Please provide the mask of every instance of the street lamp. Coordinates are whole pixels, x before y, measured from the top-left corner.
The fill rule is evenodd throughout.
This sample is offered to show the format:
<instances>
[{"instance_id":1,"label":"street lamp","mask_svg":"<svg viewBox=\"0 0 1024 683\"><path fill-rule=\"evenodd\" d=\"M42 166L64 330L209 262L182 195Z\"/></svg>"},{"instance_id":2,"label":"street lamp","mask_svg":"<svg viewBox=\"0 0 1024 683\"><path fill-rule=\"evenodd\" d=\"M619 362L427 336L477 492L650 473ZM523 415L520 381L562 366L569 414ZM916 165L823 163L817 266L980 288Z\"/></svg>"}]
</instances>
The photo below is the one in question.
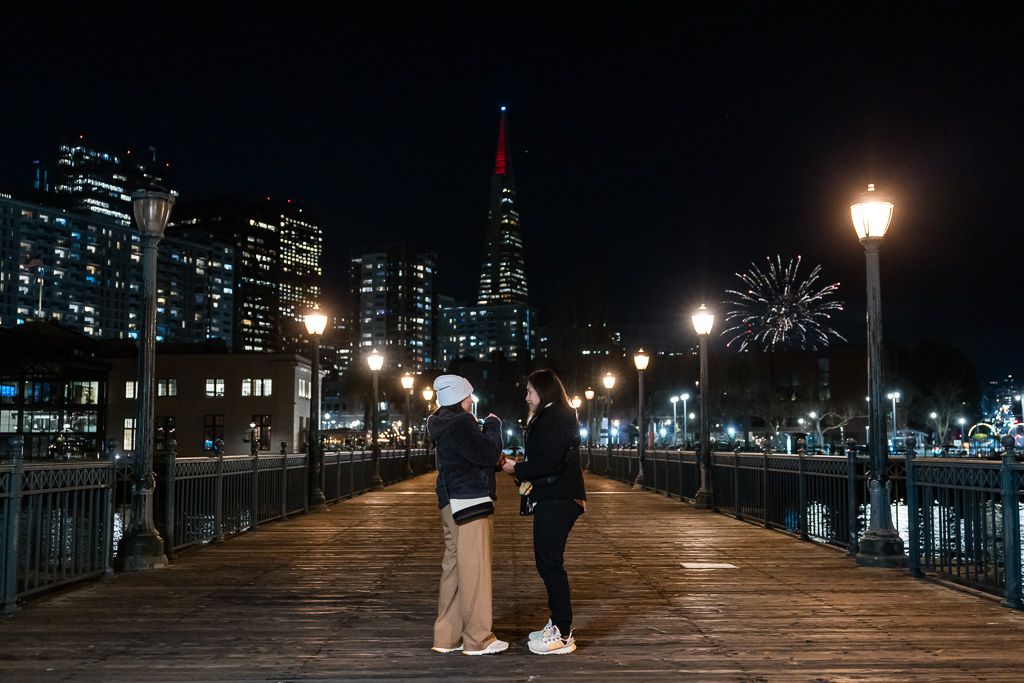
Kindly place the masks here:
<instances>
[{"instance_id":1,"label":"street lamp","mask_svg":"<svg viewBox=\"0 0 1024 683\"><path fill-rule=\"evenodd\" d=\"M577 410L581 407L582 403L582 399L578 396L574 396L571 402L572 406Z\"/></svg>"},{"instance_id":2,"label":"street lamp","mask_svg":"<svg viewBox=\"0 0 1024 683\"><path fill-rule=\"evenodd\" d=\"M707 346L714 321L714 315L707 309L705 305L701 304L699 311L691 316L694 329L699 338L700 360L700 388L701 392L700 409L701 418L700 461L700 488L695 497L694 507L701 509L711 509L713 502L713 494L710 473L711 464L709 407L710 395L708 381L708 353Z\"/></svg>"},{"instance_id":3,"label":"street lamp","mask_svg":"<svg viewBox=\"0 0 1024 683\"><path fill-rule=\"evenodd\" d=\"M638 372L638 473L634 482L633 489L642 489L644 485L644 474L646 435L644 428L644 370L648 367L649 357L641 348L634 357L634 362Z\"/></svg>"},{"instance_id":4,"label":"street lamp","mask_svg":"<svg viewBox=\"0 0 1024 683\"><path fill-rule=\"evenodd\" d=\"M406 372L400 381L402 386L405 390L405 430L406 434L405 445L405 464L404 471L405 475L410 477L414 475L411 465L411 446L412 430L410 418L410 401L415 380L410 373Z\"/></svg>"},{"instance_id":5,"label":"street lamp","mask_svg":"<svg viewBox=\"0 0 1024 683\"><path fill-rule=\"evenodd\" d=\"M320 312L318 304L315 304L313 310L309 311L303 318L306 330L310 337L312 363L309 420L308 458L309 464L309 486L308 493L310 510L322 511L326 509L325 490L325 469L322 451L320 447L320 398L319 343L327 322L327 317Z\"/></svg>"},{"instance_id":6,"label":"street lamp","mask_svg":"<svg viewBox=\"0 0 1024 683\"><path fill-rule=\"evenodd\" d=\"M591 465L592 449L592 413L593 401L595 397L595 393L593 389L588 387L588 388L585 392L588 408L587 433L587 461L584 468L584 471L589 471Z\"/></svg>"},{"instance_id":7,"label":"street lamp","mask_svg":"<svg viewBox=\"0 0 1024 683\"><path fill-rule=\"evenodd\" d=\"M612 442L611 435L611 406L612 398L611 393L617 379L608 371L602 381L607 391L606 415L607 425L607 434L606 432L608 457L604 474L606 476L611 474Z\"/></svg>"},{"instance_id":8,"label":"street lamp","mask_svg":"<svg viewBox=\"0 0 1024 683\"><path fill-rule=\"evenodd\" d=\"M870 512L868 526L860 540L856 561L863 566L900 567L907 565L903 541L894 527L891 519L890 488L888 479L884 408L882 402L882 361L881 357L882 329L880 294L879 250L893 213L893 204L875 192L874 185L868 185L868 191L850 208L855 230L866 254L867 327L869 407L869 448L871 475L869 483Z\"/></svg>"},{"instance_id":9,"label":"street lamp","mask_svg":"<svg viewBox=\"0 0 1024 683\"><path fill-rule=\"evenodd\" d=\"M1024 423L1024 394L1020 395L1017 395L1013 398L1021 403L1021 409L1022 417L1021 422ZM1011 413L1012 416L1012 410Z\"/></svg>"},{"instance_id":10,"label":"street lamp","mask_svg":"<svg viewBox=\"0 0 1024 683\"><path fill-rule=\"evenodd\" d=\"M895 448L897 427L896 412L896 404L900 397L900 392L895 391L887 394L887 396L892 402L892 417L893 433L892 442L893 448Z\"/></svg>"},{"instance_id":11,"label":"street lamp","mask_svg":"<svg viewBox=\"0 0 1024 683\"><path fill-rule=\"evenodd\" d=\"M477 417L479 398L474 394L471 396L472 400L472 413L474 417Z\"/></svg>"},{"instance_id":12,"label":"street lamp","mask_svg":"<svg viewBox=\"0 0 1024 683\"><path fill-rule=\"evenodd\" d=\"M138 395L136 424L135 469L132 481L132 495L128 528L120 542L118 550L119 563L124 570L136 571L167 566L168 562L164 550L164 543L153 523L153 495L155 488L153 469L154 443L154 421L153 384L155 371L156 303L156 277L158 249L176 197L160 188L152 188L132 193L133 211L141 236L143 264L142 316L139 331Z\"/></svg>"},{"instance_id":13,"label":"street lamp","mask_svg":"<svg viewBox=\"0 0 1024 683\"><path fill-rule=\"evenodd\" d=\"M433 388L429 386L422 390L422 395L425 401L425 410L428 417L430 413L430 407L434 394ZM430 454L430 441L427 429L427 419L425 418L423 429L423 442L427 450L428 462L427 466L432 467L429 456Z\"/></svg>"},{"instance_id":14,"label":"street lamp","mask_svg":"<svg viewBox=\"0 0 1024 683\"><path fill-rule=\"evenodd\" d=\"M966 419L962 417L958 419L961 430L961 449L967 449L966 435L966 431L965 427Z\"/></svg>"},{"instance_id":15,"label":"street lamp","mask_svg":"<svg viewBox=\"0 0 1024 683\"><path fill-rule=\"evenodd\" d=\"M673 445L677 445L678 441L677 436L677 404L679 400L679 396L673 396L669 398L672 405L673 413Z\"/></svg>"},{"instance_id":16,"label":"street lamp","mask_svg":"<svg viewBox=\"0 0 1024 683\"><path fill-rule=\"evenodd\" d=\"M687 407L686 409L687 402L690 397L689 393L685 393L680 396L680 399L683 403L684 424L683 427L683 440L684 446L688 442L687 427Z\"/></svg>"},{"instance_id":17,"label":"street lamp","mask_svg":"<svg viewBox=\"0 0 1024 683\"><path fill-rule=\"evenodd\" d=\"M373 349L371 354L366 358L373 377L372 433L372 458L373 472L371 482L371 487L376 490L382 488L383 482L380 473L380 450L378 441L379 375L384 362L384 356L378 353L377 349Z\"/></svg>"}]
</instances>

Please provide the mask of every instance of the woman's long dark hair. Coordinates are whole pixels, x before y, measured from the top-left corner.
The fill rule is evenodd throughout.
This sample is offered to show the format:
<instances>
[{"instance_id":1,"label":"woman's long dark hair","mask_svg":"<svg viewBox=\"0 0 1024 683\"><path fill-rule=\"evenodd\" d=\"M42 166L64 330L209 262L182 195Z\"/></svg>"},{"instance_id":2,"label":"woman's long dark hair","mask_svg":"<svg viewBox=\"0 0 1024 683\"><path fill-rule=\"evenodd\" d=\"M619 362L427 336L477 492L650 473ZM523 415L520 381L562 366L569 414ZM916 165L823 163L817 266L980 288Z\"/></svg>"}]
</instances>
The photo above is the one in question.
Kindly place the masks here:
<instances>
[{"instance_id":1,"label":"woman's long dark hair","mask_svg":"<svg viewBox=\"0 0 1024 683\"><path fill-rule=\"evenodd\" d=\"M540 399L540 407L537 412L541 412L548 403L561 404L572 407L561 381L552 370L537 370L529 375L528 381Z\"/></svg>"}]
</instances>

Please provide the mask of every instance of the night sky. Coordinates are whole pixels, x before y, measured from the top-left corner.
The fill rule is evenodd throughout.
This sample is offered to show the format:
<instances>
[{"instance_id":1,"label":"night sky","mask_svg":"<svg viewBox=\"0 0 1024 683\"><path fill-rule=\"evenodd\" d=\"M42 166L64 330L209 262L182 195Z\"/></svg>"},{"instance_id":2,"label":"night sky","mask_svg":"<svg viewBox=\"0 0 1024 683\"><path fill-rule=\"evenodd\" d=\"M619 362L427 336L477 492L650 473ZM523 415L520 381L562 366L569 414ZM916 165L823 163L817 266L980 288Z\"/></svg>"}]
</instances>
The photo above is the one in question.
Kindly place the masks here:
<instances>
[{"instance_id":1,"label":"night sky","mask_svg":"<svg viewBox=\"0 0 1024 683\"><path fill-rule=\"evenodd\" d=\"M734 274L769 256L804 256L804 273L822 263L822 285L838 281L845 309L833 322L853 343L864 344L864 253L852 229L848 206L872 181L897 207L881 253L884 336L909 348L923 337L960 346L976 361L982 380L1024 375L1021 347L1022 239L1017 205L1024 174L1024 54L1018 34L1024 14L1009 5L967 9L962 5L792 4L720 3L702 15L678 3L648 3L619 11L586 5L531 14L390 4L378 14L255 10L252 3L193 14L90 5L71 10L5 9L2 66L4 101L0 122L0 191L16 193L28 187L32 160L52 157L61 140L72 136L117 149L156 150L184 204L193 199L229 194L291 199L324 228L328 297L342 287L350 248L389 241L412 241L439 255L442 293L467 301L476 293L500 107L507 106L532 302L543 311L568 290L597 291L627 345L677 349L695 342L688 315L700 302L717 303L739 282Z\"/></svg>"}]
</instances>

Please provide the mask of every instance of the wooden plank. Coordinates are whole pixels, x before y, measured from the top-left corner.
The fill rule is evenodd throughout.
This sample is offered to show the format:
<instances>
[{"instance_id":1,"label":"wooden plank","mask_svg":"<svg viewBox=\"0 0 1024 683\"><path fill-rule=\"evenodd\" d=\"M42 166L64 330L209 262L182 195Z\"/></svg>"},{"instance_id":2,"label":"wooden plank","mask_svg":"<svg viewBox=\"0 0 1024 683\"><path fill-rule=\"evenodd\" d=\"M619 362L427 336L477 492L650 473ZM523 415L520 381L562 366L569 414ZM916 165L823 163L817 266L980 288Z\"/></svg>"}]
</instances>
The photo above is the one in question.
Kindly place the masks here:
<instances>
[{"instance_id":1,"label":"wooden plank","mask_svg":"<svg viewBox=\"0 0 1024 683\"><path fill-rule=\"evenodd\" d=\"M478 658L429 651L442 547L432 474L334 505L326 513L302 516L181 555L172 567L91 584L27 604L22 612L0 621L0 679L5 681L106 680L161 681L373 680L476 681L576 680L809 681L884 680L916 681L1021 680L1024 676L1024 615L983 597L907 577L904 571L857 567L845 554L600 478L588 477L589 507L570 537L567 564L574 593L578 650L572 655L540 658L527 652L525 635L547 621L546 596L533 566L531 521L518 516L518 497L508 478L502 477L495 526L495 633L513 643L508 653Z\"/></svg>"}]
</instances>

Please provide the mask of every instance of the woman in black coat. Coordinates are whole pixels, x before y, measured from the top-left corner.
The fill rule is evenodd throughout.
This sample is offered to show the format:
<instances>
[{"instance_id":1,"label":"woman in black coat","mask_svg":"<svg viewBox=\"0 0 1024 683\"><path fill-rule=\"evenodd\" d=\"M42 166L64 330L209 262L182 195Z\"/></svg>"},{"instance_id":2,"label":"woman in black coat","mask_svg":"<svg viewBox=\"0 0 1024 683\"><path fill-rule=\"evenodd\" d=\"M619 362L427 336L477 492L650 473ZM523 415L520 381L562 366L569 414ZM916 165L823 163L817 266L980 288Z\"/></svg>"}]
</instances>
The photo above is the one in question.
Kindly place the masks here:
<instances>
[{"instance_id":1,"label":"woman in black coat","mask_svg":"<svg viewBox=\"0 0 1024 683\"><path fill-rule=\"evenodd\" d=\"M569 582L564 566L564 553L568 535L578 517L585 511L586 496L580 454L580 428L576 412L569 402L561 382L551 370L540 370L531 374L528 380L526 400L530 409L525 446L525 459L522 463L505 462L503 468L520 482L520 491L524 496L521 514L534 514L533 536L536 567L547 589L550 618L546 627L530 634L529 648L536 654L562 654L572 652L576 647L572 632L572 614Z\"/></svg>"}]
</instances>

